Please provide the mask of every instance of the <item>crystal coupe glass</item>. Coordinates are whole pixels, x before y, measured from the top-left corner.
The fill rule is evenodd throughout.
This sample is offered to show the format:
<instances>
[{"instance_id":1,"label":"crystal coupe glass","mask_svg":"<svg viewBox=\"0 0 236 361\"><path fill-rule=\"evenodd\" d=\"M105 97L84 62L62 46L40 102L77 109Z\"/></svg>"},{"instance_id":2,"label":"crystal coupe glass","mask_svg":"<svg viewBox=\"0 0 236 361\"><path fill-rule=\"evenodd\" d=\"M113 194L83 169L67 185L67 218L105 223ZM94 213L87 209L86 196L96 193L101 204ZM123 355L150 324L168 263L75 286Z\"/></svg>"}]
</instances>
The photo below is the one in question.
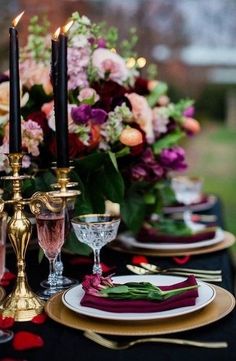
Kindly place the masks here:
<instances>
[{"instance_id":1,"label":"crystal coupe glass","mask_svg":"<svg viewBox=\"0 0 236 361\"><path fill-rule=\"evenodd\" d=\"M183 218L186 225L193 231L198 231L204 228L204 225L192 222L192 214L191 205L200 201L202 193L202 186L203 182L200 177L188 176L176 176L171 179L171 186L174 191L176 198L178 202L184 204L185 206L183 214Z\"/></svg>"},{"instance_id":2,"label":"crystal coupe glass","mask_svg":"<svg viewBox=\"0 0 236 361\"><path fill-rule=\"evenodd\" d=\"M102 247L116 238L117 233L120 222L120 218L116 216L112 216L107 214L90 214L88 215L84 215L78 216L73 218L71 222L75 233L79 241L86 244L91 247L93 251L94 257L93 273L101 275L102 274L102 270L100 262L100 251Z\"/></svg>"}]
</instances>

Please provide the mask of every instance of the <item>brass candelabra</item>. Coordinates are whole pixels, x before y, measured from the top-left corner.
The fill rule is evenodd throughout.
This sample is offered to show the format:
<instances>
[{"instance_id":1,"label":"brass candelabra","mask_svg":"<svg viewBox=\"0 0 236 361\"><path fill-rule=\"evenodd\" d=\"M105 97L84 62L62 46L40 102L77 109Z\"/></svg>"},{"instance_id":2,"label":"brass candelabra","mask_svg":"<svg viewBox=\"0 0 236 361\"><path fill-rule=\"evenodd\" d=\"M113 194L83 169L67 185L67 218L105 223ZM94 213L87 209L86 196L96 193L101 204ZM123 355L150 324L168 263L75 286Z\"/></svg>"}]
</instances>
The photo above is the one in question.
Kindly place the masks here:
<instances>
[{"instance_id":1,"label":"brass candelabra","mask_svg":"<svg viewBox=\"0 0 236 361\"><path fill-rule=\"evenodd\" d=\"M68 190L68 188L77 184L70 182L69 177L70 168L60 168L56 169L57 179L57 183L53 186L59 190L47 192L37 192L27 199L22 198L22 181L31 176L25 175L20 175L20 171L22 166L22 162L23 154L19 153L10 153L8 156L10 165L12 170L12 175L1 178L12 182L12 198L8 200L0 200L0 212L2 212L6 204L13 204L13 214L8 223L7 232L16 256L17 266L17 277L15 286L13 291L4 299L0 305L0 313L5 317L12 317L17 321L28 321L42 312L45 303L31 290L28 283L25 269L26 265L25 258L26 252L32 231L31 223L24 211L25 206L28 205L32 213L37 214L40 208L40 205L44 204L49 209L53 210L51 203L52 198L59 197L63 200L64 207L68 198L76 197L80 192L76 190Z\"/></svg>"}]
</instances>

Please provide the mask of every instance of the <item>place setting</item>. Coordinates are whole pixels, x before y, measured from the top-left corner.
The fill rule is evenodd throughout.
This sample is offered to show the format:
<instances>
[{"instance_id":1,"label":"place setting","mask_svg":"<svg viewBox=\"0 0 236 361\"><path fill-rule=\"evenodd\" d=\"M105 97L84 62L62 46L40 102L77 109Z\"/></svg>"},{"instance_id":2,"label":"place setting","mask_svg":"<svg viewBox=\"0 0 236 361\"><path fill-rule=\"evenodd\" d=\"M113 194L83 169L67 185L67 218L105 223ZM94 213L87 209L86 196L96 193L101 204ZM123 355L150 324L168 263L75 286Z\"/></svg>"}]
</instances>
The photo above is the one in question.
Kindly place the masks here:
<instances>
[{"instance_id":1,"label":"place setting","mask_svg":"<svg viewBox=\"0 0 236 361\"><path fill-rule=\"evenodd\" d=\"M115 242L111 243L111 248L115 250L146 255L161 256L169 257L170 256L195 255L215 252L232 246L235 242L235 238L233 234L227 232L217 225L217 219L210 216L198 215L193 213L192 203L197 201L201 198L202 192L203 181L200 177L186 176L175 176L170 179L171 186L177 200L185 205L179 212L168 215L164 215L152 214L148 220L143 224L136 236L129 231L125 232L119 234Z\"/></svg>"},{"instance_id":2,"label":"place setting","mask_svg":"<svg viewBox=\"0 0 236 361\"><path fill-rule=\"evenodd\" d=\"M103 276L100 263L100 249L113 240L117 235L120 219L106 215L91 214L72 218L72 225L78 240L87 244L92 248L94 255L93 273L86 275L80 284L72 287L65 291L57 293L48 300L45 306L46 313L55 321L62 324L85 332L84 336L109 348L119 349L119 346L110 344L97 334L102 334L122 336L136 336L163 335L195 329L212 323L224 317L231 312L235 305L235 299L230 293L222 288L200 280L193 274L179 276L167 274L152 274L116 276L117 275ZM225 347L225 344L210 344L208 345L203 343L203 347ZM155 342L179 343L167 338ZM193 342L189 341L191 346L197 346Z\"/></svg>"}]
</instances>

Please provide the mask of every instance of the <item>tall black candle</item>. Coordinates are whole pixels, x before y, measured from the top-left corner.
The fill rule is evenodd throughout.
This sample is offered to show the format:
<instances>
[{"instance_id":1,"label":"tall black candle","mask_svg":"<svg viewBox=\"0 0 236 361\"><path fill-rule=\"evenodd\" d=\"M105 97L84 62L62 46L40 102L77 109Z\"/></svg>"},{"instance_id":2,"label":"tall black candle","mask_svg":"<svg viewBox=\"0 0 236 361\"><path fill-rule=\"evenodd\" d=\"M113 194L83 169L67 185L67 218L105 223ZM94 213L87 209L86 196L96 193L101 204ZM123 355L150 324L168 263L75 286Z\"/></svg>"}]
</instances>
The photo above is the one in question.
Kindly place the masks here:
<instances>
[{"instance_id":1,"label":"tall black candle","mask_svg":"<svg viewBox=\"0 0 236 361\"><path fill-rule=\"evenodd\" d=\"M59 36L58 55L57 75L55 96L56 96L55 108L56 128L57 155L57 168L65 168L69 167L69 158L68 135L68 102L67 79L67 37L66 33L68 30L68 25L62 28L62 31Z\"/></svg>"},{"instance_id":2,"label":"tall black candle","mask_svg":"<svg viewBox=\"0 0 236 361\"><path fill-rule=\"evenodd\" d=\"M9 153L17 153L21 152L21 125L20 102L20 93L19 70L19 56L18 33L15 28L24 12L23 11L20 15L13 20L12 27L9 28L9 59L10 81L10 103L9 116Z\"/></svg>"},{"instance_id":3,"label":"tall black candle","mask_svg":"<svg viewBox=\"0 0 236 361\"><path fill-rule=\"evenodd\" d=\"M51 81L53 86L54 94L55 92L56 84L55 84L57 80L58 64L58 45L59 43L58 38L60 33L60 29L59 27L53 35L51 42ZM55 97L54 95L54 99L55 101Z\"/></svg>"}]
</instances>

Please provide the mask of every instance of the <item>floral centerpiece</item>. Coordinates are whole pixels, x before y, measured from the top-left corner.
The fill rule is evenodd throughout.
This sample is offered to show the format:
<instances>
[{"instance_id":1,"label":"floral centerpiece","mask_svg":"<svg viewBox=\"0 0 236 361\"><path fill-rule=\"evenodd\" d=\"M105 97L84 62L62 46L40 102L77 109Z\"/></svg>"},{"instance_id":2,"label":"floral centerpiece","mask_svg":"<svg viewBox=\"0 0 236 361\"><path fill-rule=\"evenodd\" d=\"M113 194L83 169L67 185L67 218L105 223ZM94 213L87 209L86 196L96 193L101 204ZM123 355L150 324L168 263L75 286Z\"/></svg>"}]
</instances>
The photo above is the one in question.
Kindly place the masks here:
<instances>
[{"instance_id":1,"label":"floral centerpiece","mask_svg":"<svg viewBox=\"0 0 236 361\"><path fill-rule=\"evenodd\" d=\"M152 212L160 212L163 203L170 192L168 186L168 176L172 171L176 172L186 169L185 153L179 142L184 136L198 132L200 124L192 118L194 110L192 100L180 100L177 104L169 100L167 83L156 80L150 70L148 78L141 77L134 47L137 41L137 35L132 31L129 40L119 41L117 29L113 28L108 29L104 24L94 24L86 17L76 12L71 16L74 22L69 34L68 65L69 154L75 168L71 171L71 178L79 183L81 194L76 203L76 213L104 212L106 205L110 202L118 203L123 221L127 228L137 233L145 218ZM48 189L49 184L54 180L55 175L50 169L52 161L56 160L55 124L53 105L53 92L50 75L51 42L48 33L48 24L45 20L41 26L36 16L31 20L27 45L21 49L20 74L21 82L22 143L25 154L23 166L36 175L35 179L25 182L25 192L30 194L37 189ZM4 153L8 152L9 88L8 71L0 76L0 125L1 129L0 170L7 172L9 167Z\"/></svg>"}]
</instances>

